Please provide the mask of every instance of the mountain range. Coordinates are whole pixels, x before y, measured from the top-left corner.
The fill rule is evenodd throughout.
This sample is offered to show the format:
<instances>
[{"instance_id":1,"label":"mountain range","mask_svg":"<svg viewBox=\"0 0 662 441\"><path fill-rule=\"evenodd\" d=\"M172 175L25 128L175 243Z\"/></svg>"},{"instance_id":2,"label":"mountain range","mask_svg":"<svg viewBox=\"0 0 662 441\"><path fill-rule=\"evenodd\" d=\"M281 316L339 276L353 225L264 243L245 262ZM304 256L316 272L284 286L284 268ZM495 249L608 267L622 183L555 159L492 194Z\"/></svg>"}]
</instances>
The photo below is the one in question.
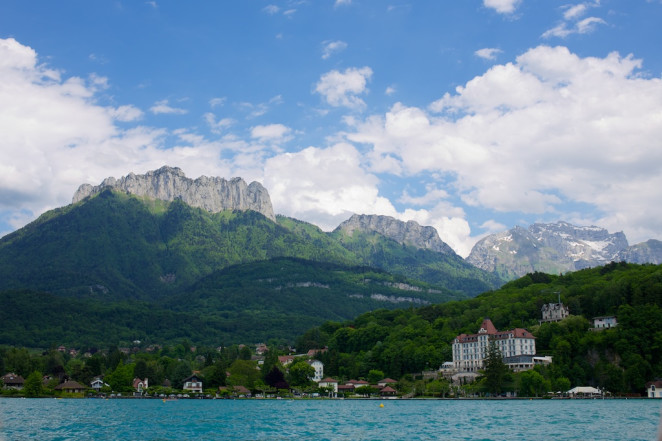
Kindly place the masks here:
<instances>
[{"instance_id":1,"label":"mountain range","mask_svg":"<svg viewBox=\"0 0 662 441\"><path fill-rule=\"evenodd\" d=\"M187 335L209 343L267 340L271 338L291 339L308 328L327 320L346 320L368 310L430 304L470 297L502 285L500 278L470 265L443 243L433 229L378 216L355 216L329 234L313 225L283 216L274 216L267 190L257 183L246 184L242 179L199 178L191 181L178 169L166 167L143 175L132 175L116 180L111 177L98 186L81 185L71 204L45 213L34 222L0 239L0 301L5 307L0 314L0 343L40 346L53 344L101 344L110 341L161 341Z\"/></svg>"},{"instance_id":2,"label":"mountain range","mask_svg":"<svg viewBox=\"0 0 662 441\"><path fill-rule=\"evenodd\" d=\"M652 239L646 242L630 246L624 234L620 232L610 234L606 229L594 226L577 226L561 221L555 223L537 223L525 228L518 226L506 231L490 235L476 243L466 261L506 280L513 279L535 271L556 274L604 265L612 261L624 261L641 264L645 263L662 264L662 242Z\"/></svg>"},{"instance_id":3,"label":"mountain range","mask_svg":"<svg viewBox=\"0 0 662 441\"><path fill-rule=\"evenodd\" d=\"M158 343L184 337L207 344L266 341L272 338L291 341L307 329L328 320L347 321L366 311L426 305L468 298L500 287L505 281L532 271L559 273L619 260L656 262L662 254L657 240L629 247L623 233L610 234L599 227L576 227L566 223L535 225L489 236L477 243L466 261L442 241L434 228L379 215L355 215L328 233L309 223L275 214L267 191L260 183L205 177L189 180L179 168L163 167L145 174L106 179L99 185L81 184L69 205L46 212L29 225L0 238L0 343L42 347L52 344L95 345L143 340Z\"/></svg>"}]
</instances>

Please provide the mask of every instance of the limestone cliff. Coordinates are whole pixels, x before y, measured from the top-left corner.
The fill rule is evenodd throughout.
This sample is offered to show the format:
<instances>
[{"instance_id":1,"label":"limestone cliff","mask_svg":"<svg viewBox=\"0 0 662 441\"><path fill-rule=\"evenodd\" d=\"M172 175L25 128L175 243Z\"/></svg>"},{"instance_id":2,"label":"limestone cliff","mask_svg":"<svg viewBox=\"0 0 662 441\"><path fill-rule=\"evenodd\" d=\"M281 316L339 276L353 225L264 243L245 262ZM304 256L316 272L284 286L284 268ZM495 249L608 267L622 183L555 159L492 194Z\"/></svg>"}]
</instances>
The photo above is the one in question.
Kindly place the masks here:
<instances>
[{"instance_id":1,"label":"limestone cliff","mask_svg":"<svg viewBox=\"0 0 662 441\"><path fill-rule=\"evenodd\" d=\"M399 243L416 247L422 249L426 249L445 254L456 255L451 247L441 240L435 228L430 226L422 226L414 221L410 221L404 222L389 216L375 215L353 215L352 217L338 226L336 230L341 230L346 234L350 235L356 230L364 232L374 231Z\"/></svg>"},{"instance_id":2,"label":"limestone cliff","mask_svg":"<svg viewBox=\"0 0 662 441\"><path fill-rule=\"evenodd\" d=\"M261 213L268 218L275 221L275 216L268 192L258 181L247 184L242 178L233 178L229 181L223 178L202 176L194 180L186 177L180 168L165 166L157 170L148 172L143 175L130 174L119 179L111 177L107 178L98 186L86 184L81 185L73 196L72 204L78 202L107 188L123 191L133 195L168 201L179 199L191 206L201 208L210 212L218 212L228 210L252 210Z\"/></svg>"}]
</instances>

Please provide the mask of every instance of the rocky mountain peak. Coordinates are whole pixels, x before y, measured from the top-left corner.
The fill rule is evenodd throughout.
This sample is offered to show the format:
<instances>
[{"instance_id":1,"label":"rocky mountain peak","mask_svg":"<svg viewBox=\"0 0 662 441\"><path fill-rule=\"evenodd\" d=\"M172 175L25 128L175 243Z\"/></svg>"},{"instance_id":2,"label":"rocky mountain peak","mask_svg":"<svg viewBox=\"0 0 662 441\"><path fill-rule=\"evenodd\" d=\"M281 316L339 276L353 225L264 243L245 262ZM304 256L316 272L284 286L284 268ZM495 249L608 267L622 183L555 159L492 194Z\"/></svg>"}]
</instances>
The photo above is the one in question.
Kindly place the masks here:
<instances>
[{"instance_id":1,"label":"rocky mountain peak","mask_svg":"<svg viewBox=\"0 0 662 441\"><path fill-rule=\"evenodd\" d=\"M507 231L490 235L476 243L466 261L482 269L499 274L506 279L522 276L527 273L537 271L552 273L567 272L620 260L624 251L630 249L627 239L622 232L610 233L605 229L597 226L576 226L566 222L561 221L554 223L537 223L525 228L519 226Z\"/></svg>"},{"instance_id":2,"label":"rocky mountain peak","mask_svg":"<svg viewBox=\"0 0 662 441\"><path fill-rule=\"evenodd\" d=\"M351 235L356 230L363 232L376 232L397 242L406 245L413 246L420 249L428 249L440 253L454 255L455 253L450 246L441 240L435 228L430 226L422 226L414 221L401 221L389 216L377 215L355 215L338 226L336 231L342 230L345 234Z\"/></svg>"},{"instance_id":3,"label":"rocky mountain peak","mask_svg":"<svg viewBox=\"0 0 662 441\"><path fill-rule=\"evenodd\" d=\"M218 212L228 210L251 210L259 212L271 220L276 220L268 191L258 181L247 184L242 178L233 178L229 181L223 178L202 176L194 180L186 177L181 168L164 166L156 170L148 172L142 175L131 173L119 179L112 177L105 178L100 185L94 186L87 184L81 185L73 196L72 203L78 202L107 188L123 191L133 195L168 201L179 199L191 206L201 208L210 212Z\"/></svg>"}]
</instances>

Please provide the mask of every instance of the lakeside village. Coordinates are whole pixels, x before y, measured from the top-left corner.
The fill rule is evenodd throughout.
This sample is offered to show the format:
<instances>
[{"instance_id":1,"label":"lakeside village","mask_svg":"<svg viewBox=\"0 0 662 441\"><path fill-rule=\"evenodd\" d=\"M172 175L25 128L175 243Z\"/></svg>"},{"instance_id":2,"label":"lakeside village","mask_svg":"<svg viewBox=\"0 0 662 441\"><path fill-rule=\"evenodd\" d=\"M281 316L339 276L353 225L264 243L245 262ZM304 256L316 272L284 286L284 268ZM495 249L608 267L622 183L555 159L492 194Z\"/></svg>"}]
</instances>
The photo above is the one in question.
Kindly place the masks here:
<instances>
[{"instance_id":1,"label":"lakeside village","mask_svg":"<svg viewBox=\"0 0 662 441\"><path fill-rule=\"evenodd\" d=\"M480 397L505 398L529 397L552 398L605 398L611 395L595 387L562 385L564 390L550 392L535 367L553 364L552 356L536 356L535 338L527 329L497 330L489 318L485 318L475 334L459 334L452 343L453 360L445 362L439 369L404 376L400 381L385 377L381 370L371 370L366 378L343 380L324 376L324 362L318 360L328 349L312 349L304 354L298 354L290 347L288 355L277 355L264 344L258 344L254 351L245 345L215 349L235 360L228 366L220 360L212 365L213 356L192 346L180 345L159 360L167 360L160 373L140 356L165 350L154 344L143 349L115 348L112 352L80 353L76 350L60 347L44 354L46 376L34 369L26 378L15 372L3 372L3 366L21 366L25 373L31 358L23 348L23 360L11 360L21 350L11 349L0 362L2 396L55 397L146 398L169 400L184 398L405 398L476 398ZM560 302L543 305L540 323L560 321L569 316L569 309ZM530 372L521 382L520 392L501 392L495 384L509 373ZM593 318L593 330L598 331L617 326L617 317L610 316ZM646 398L662 398L662 381L658 380L646 383ZM109 362L105 375L100 375L102 358ZM191 364L203 367L199 370L191 370ZM487 393L479 384L488 383ZM193 363L186 361L187 354ZM64 368L66 357L68 370Z\"/></svg>"}]
</instances>

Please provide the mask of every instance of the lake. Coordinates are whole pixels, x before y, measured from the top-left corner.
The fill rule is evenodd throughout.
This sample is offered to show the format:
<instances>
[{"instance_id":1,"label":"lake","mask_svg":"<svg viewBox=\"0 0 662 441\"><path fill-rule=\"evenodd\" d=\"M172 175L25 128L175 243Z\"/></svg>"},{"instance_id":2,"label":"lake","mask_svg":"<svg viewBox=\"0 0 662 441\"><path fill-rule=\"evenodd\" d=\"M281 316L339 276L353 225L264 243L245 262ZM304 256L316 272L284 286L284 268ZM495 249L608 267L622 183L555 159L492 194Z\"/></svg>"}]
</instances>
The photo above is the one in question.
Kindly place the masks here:
<instances>
[{"instance_id":1,"label":"lake","mask_svg":"<svg viewBox=\"0 0 662 441\"><path fill-rule=\"evenodd\" d=\"M0 441L36 439L41 440L105 440L126 439L149 440L216 439L239 440L284 440L299 439L322 440L570 440L656 440L662 400L507 400L498 401L476 400L183 400L163 402L159 400L43 399L16 399L0 398Z\"/></svg>"}]
</instances>

